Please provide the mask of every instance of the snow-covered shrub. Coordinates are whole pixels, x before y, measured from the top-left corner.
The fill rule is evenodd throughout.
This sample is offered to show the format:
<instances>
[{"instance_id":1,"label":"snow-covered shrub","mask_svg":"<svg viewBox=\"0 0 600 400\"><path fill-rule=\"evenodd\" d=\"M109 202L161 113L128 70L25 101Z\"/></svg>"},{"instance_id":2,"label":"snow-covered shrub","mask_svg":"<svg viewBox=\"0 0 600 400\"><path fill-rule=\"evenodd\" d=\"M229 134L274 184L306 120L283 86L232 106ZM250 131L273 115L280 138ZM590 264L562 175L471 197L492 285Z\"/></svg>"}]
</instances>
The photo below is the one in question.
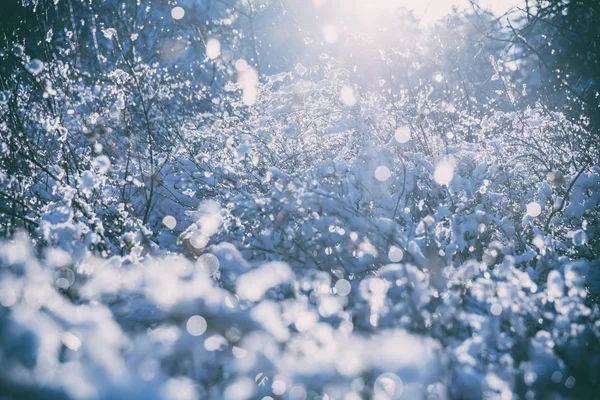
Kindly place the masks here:
<instances>
[{"instance_id":1,"label":"snow-covered shrub","mask_svg":"<svg viewBox=\"0 0 600 400\"><path fill-rule=\"evenodd\" d=\"M303 26L302 1L178 1L61 1L24 5L50 14L42 42L50 55L15 41L0 57L14 63L0 69L0 397L16 398L313 399L581 398L598 387L600 364L600 246L600 173L596 129L587 116L572 117L578 99L567 98L559 105L531 95L536 80L522 70L531 60L515 61L508 49L471 36L498 28L494 19L475 13L456 15L433 27L418 29L419 21L409 14L381 17L382 29L368 37L349 27L333 47L331 25L325 42ZM304 38L269 31L293 23ZM509 40L513 31L498 29L497 38Z\"/></svg>"},{"instance_id":2,"label":"snow-covered shrub","mask_svg":"<svg viewBox=\"0 0 600 400\"><path fill-rule=\"evenodd\" d=\"M49 398L247 398L302 395L341 398L348 396L397 398L402 394L411 398L476 398L488 396L543 396L549 393L582 394L597 380L598 356L587 352L599 342L598 313L585 305L585 280L589 265L571 262L549 274L547 282L539 286L524 272L517 268L511 255L493 269L473 259L457 267L444 266L436 273L402 262L384 265L372 273L348 277L308 267L298 269L277 261L247 262L231 243L214 244L195 263L179 255L165 255L137 261L117 256L106 259L90 257L73 266L56 251L42 264L33 256L24 236L1 247L2 372L0 378L3 392Z\"/></svg>"}]
</instances>

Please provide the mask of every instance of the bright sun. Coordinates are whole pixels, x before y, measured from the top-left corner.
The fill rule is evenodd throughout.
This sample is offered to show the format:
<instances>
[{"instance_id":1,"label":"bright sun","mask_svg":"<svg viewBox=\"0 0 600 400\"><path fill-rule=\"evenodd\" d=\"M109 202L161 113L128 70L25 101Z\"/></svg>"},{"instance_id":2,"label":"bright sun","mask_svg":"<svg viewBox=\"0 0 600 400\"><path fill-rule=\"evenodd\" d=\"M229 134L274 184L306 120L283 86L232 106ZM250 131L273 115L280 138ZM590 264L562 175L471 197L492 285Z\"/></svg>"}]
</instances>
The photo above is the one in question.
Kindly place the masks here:
<instances>
[{"instance_id":1,"label":"bright sun","mask_svg":"<svg viewBox=\"0 0 600 400\"><path fill-rule=\"evenodd\" d=\"M413 12L416 17L420 19L423 23L427 23L435 21L452 11L453 7L462 8L470 7L470 0L312 0L316 7L327 6L339 7L348 11L358 13L358 16L369 18L382 12L392 12L400 8L404 8ZM518 0L480 0L479 5L484 8L497 13L501 13L506 11L520 1Z\"/></svg>"}]
</instances>

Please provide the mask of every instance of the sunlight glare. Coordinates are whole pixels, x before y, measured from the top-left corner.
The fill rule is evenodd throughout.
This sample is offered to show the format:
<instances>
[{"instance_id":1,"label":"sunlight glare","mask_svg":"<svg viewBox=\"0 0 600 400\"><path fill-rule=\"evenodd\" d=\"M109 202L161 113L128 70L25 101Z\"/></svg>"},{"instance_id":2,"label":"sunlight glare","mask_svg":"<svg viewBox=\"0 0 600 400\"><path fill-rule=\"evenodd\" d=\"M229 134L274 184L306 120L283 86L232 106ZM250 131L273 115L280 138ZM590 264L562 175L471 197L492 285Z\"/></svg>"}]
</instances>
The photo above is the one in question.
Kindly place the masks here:
<instances>
[{"instance_id":1,"label":"sunlight glare","mask_svg":"<svg viewBox=\"0 0 600 400\"><path fill-rule=\"evenodd\" d=\"M404 9L412 12L417 19L422 23L426 24L434 22L451 12L453 8L462 9L471 9L470 0L372 0L368 1L362 0L353 0L352 8L357 12L357 16L363 18L363 17L370 18L370 15L384 13L393 13L399 10ZM483 8L499 14L518 4L518 0L480 0L479 5ZM328 0L330 1L319 0L314 3L321 5L324 3L334 3L339 0ZM344 0L344 4L348 3Z\"/></svg>"},{"instance_id":2,"label":"sunlight glare","mask_svg":"<svg viewBox=\"0 0 600 400\"><path fill-rule=\"evenodd\" d=\"M328 24L323 26L323 34L324 40L328 43L332 44L336 42L338 39L338 34L336 29L335 26L331 25L332 24Z\"/></svg>"}]
</instances>

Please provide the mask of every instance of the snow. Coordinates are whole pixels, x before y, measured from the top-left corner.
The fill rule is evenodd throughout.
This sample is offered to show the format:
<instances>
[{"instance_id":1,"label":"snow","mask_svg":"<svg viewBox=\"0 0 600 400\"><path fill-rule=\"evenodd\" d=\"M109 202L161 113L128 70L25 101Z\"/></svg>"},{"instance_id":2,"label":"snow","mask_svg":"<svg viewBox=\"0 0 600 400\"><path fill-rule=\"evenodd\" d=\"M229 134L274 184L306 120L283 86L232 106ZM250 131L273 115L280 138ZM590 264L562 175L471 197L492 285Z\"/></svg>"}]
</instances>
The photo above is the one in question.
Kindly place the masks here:
<instances>
[{"instance_id":1,"label":"snow","mask_svg":"<svg viewBox=\"0 0 600 400\"><path fill-rule=\"evenodd\" d=\"M117 36L117 31L113 28L106 28L108 29L103 29L102 32L105 38L109 40L110 40L114 39L112 38Z\"/></svg>"},{"instance_id":2,"label":"snow","mask_svg":"<svg viewBox=\"0 0 600 400\"><path fill-rule=\"evenodd\" d=\"M289 281L292 277L292 272L290 268L287 264L279 262L271 262L256 269L252 270L237 278L236 282L237 292L242 300L257 301L263 297L268 289Z\"/></svg>"},{"instance_id":3,"label":"snow","mask_svg":"<svg viewBox=\"0 0 600 400\"><path fill-rule=\"evenodd\" d=\"M137 7L135 3L119 2L118 19L109 1L76 8L78 1L55 3L43 32L22 30L0 55L9 84L0 96L0 382L9 398L121 399L341 399L582 398L593 392L600 359L596 346L600 337L600 264L599 257L600 153L594 144L594 114L560 91L552 92L539 81L552 75L554 67L537 71L524 44L531 34L509 48L489 44L482 31L504 41L514 37L504 23L470 8L432 26L382 0L361 3L336 0L306 2L240 1L205 3L186 0ZM22 9L44 16L45 2L25 2ZM564 59L555 59L562 81L573 82L564 72ZM564 52L556 37L546 35L553 49ZM533 32L540 37L551 28L541 22ZM69 30L71 18L81 22L76 33ZM43 43L44 50L20 44ZM584 77L578 85L595 85Z\"/></svg>"},{"instance_id":4,"label":"snow","mask_svg":"<svg viewBox=\"0 0 600 400\"><path fill-rule=\"evenodd\" d=\"M90 196L95 188L99 185L99 180L97 176L94 172L90 171L86 171L79 177L79 182L78 189L83 192L86 196Z\"/></svg>"},{"instance_id":5,"label":"snow","mask_svg":"<svg viewBox=\"0 0 600 400\"><path fill-rule=\"evenodd\" d=\"M295 72L299 75L301 76L305 75L308 71L308 70L303 64L299 63L297 63L294 68Z\"/></svg>"},{"instance_id":6,"label":"snow","mask_svg":"<svg viewBox=\"0 0 600 400\"><path fill-rule=\"evenodd\" d=\"M562 297L564 292L564 279L562 275L557 271L552 271L548 274L547 283L549 298L554 299Z\"/></svg>"}]
</instances>

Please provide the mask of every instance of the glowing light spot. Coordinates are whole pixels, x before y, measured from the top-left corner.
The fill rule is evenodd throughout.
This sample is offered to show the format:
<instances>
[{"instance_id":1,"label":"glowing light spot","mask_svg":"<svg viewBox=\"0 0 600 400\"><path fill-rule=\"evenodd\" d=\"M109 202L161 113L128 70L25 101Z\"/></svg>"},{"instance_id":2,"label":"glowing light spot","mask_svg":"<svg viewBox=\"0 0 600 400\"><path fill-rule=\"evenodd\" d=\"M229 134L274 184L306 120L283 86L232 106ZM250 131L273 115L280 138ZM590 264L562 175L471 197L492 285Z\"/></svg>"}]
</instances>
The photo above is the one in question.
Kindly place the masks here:
<instances>
[{"instance_id":1,"label":"glowing light spot","mask_svg":"<svg viewBox=\"0 0 600 400\"><path fill-rule=\"evenodd\" d=\"M377 314L371 314L369 320L370 324L375 327L377 327L378 323L379 315Z\"/></svg>"},{"instance_id":2,"label":"glowing light spot","mask_svg":"<svg viewBox=\"0 0 600 400\"><path fill-rule=\"evenodd\" d=\"M240 59L235 62L235 66L238 73L237 83L243 89L243 96L242 100L245 105L250 106L256 103L258 95L258 87L259 79L258 74L244 59Z\"/></svg>"},{"instance_id":3,"label":"glowing light spot","mask_svg":"<svg viewBox=\"0 0 600 400\"><path fill-rule=\"evenodd\" d=\"M369 289L372 293L377 294L383 294L385 293L387 289L385 281L381 279L377 278L371 278L369 282Z\"/></svg>"},{"instance_id":4,"label":"glowing light spot","mask_svg":"<svg viewBox=\"0 0 600 400\"><path fill-rule=\"evenodd\" d=\"M304 311L299 314L295 322L295 328L300 332L305 332L312 328L312 327L316 325L318 319L316 315L312 312Z\"/></svg>"},{"instance_id":5,"label":"glowing light spot","mask_svg":"<svg viewBox=\"0 0 600 400\"><path fill-rule=\"evenodd\" d=\"M235 63L235 67L238 72L240 72L246 70L249 66L246 61L242 59L238 59Z\"/></svg>"},{"instance_id":6,"label":"glowing light spot","mask_svg":"<svg viewBox=\"0 0 600 400\"><path fill-rule=\"evenodd\" d=\"M160 365L157 360L153 359L148 359L141 362L138 369L141 377L145 380L150 380L154 378L160 367Z\"/></svg>"},{"instance_id":7,"label":"glowing light spot","mask_svg":"<svg viewBox=\"0 0 600 400\"><path fill-rule=\"evenodd\" d=\"M274 394L279 396L286 392L286 385L283 381L279 380L275 380L272 385L272 390Z\"/></svg>"},{"instance_id":8,"label":"glowing light spot","mask_svg":"<svg viewBox=\"0 0 600 400\"><path fill-rule=\"evenodd\" d=\"M350 293L351 289L351 285L349 281L345 279L340 279L335 283L335 287L336 293L340 296L346 296Z\"/></svg>"},{"instance_id":9,"label":"glowing light spot","mask_svg":"<svg viewBox=\"0 0 600 400\"><path fill-rule=\"evenodd\" d=\"M65 290L69 288L70 285L69 284L68 280L65 278L58 278L55 283L55 284L57 288Z\"/></svg>"},{"instance_id":10,"label":"glowing light spot","mask_svg":"<svg viewBox=\"0 0 600 400\"><path fill-rule=\"evenodd\" d=\"M375 169L375 170L374 174L376 179L379 181L383 182L387 180L391 177L391 171L385 166L380 166Z\"/></svg>"},{"instance_id":11,"label":"glowing light spot","mask_svg":"<svg viewBox=\"0 0 600 400\"><path fill-rule=\"evenodd\" d=\"M61 337L61 341L64 345L66 347L70 349L70 350L77 351L81 346L81 341L77 336L70 332L65 332Z\"/></svg>"},{"instance_id":12,"label":"glowing light spot","mask_svg":"<svg viewBox=\"0 0 600 400\"><path fill-rule=\"evenodd\" d=\"M409 128L407 127L399 127L395 132L395 138L398 143L407 143L411 138L411 133Z\"/></svg>"},{"instance_id":13,"label":"glowing light spot","mask_svg":"<svg viewBox=\"0 0 600 400\"><path fill-rule=\"evenodd\" d=\"M292 400L305 400L307 397L307 393L306 389L302 386L296 386L292 387L289 393L289 399Z\"/></svg>"},{"instance_id":14,"label":"glowing light spot","mask_svg":"<svg viewBox=\"0 0 600 400\"><path fill-rule=\"evenodd\" d=\"M235 327L230 327L232 328L227 329L225 333L226 338L231 342L234 343L238 342L241 338L242 337L242 333L240 330Z\"/></svg>"},{"instance_id":15,"label":"glowing light spot","mask_svg":"<svg viewBox=\"0 0 600 400\"><path fill-rule=\"evenodd\" d=\"M191 236L189 240L191 245L195 248L198 249L202 249L206 247L209 241L209 237L200 232L196 232Z\"/></svg>"},{"instance_id":16,"label":"glowing light spot","mask_svg":"<svg viewBox=\"0 0 600 400\"><path fill-rule=\"evenodd\" d=\"M229 308L233 309L233 308L237 307L238 303L237 298L233 297L234 296L227 295L225 298L225 305Z\"/></svg>"},{"instance_id":17,"label":"glowing light spot","mask_svg":"<svg viewBox=\"0 0 600 400\"><path fill-rule=\"evenodd\" d=\"M33 75L37 75L43 71L44 67L44 63L38 59L34 59L27 63L25 67L27 71Z\"/></svg>"},{"instance_id":18,"label":"glowing light spot","mask_svg":"<svg viewBox=\"0 0 600 400\"><path fill-rule=\"evenodd\" d=\"M357 374L362 369L364 365L359 353L356 351L350 351L340 354L335 360L335 367L338 372L342 374L347 376L351 376ZM340 326L340 330L342 329Z\"/></svg>"},{"instance_id":19,"label":"glowing light spot","mask_svg":"<svg viewBox=\"0 0 600 400\"><path fill-rule=\"evenodd\" d=\"M233 345L232 352L234 356L235 357L239 359L247 357L248 351L239 347Z\"/></svg>"},{"instance_id":20,"label":"glowing light spot","mask_svg":"<svg viewBox=\"0 0 600 400\"><path fill-rule=\"evenodd\" d=\"M374 399L384 399L388 400L400 398L403 392L403 383L400 377L393 373L387 373L382 374L378 377L374 383Z\"/></svg>"},{"instance_id":21,"label":"glowing light spot","mask_svg":"<svg viewBox=\"0 0 600 400\"><path fill-rule=\"evenodd\" d=\"M194 315L188 319L186 324L186 328L189 334L193 336L200 336L206 332L207 328L207 322L203 317L198 315Z\"/></svg>"},{"instance_id":22,"label":"glowing light spot","mask_svg":"<svg viewBox=\"0 0 600 400\"><path fill-rule=\"evenodd\" d=\"M207 276L212 276L218 271L220 267L220 263L217 257L209 253L201 255L198 259L196 263L196 270L201 274Z\"/></svg>"},{"instance_id":23,"label":"glowing light spot","mask_svg":"<svg viewBox=\"0 0 600 400\"><path fill-rule=\"evenodd\" d=\"M75 273L69 268L61 268L56 271L55 276L55 284L57 288L61 289L66 290L74 283L75 279Z\"/></svg>"},{"instance_id":24,"label":"glowing light spot","mask_svg":"<svg viewBox=\"0 0 600 400\"><path fill-rule=\"evenodd\" d=\"M181 7L179 6L175 6L171 11L171 15L173 19L178 20L182 19L183 18L185 14L185 10Z\"/></svg>"},{"instance_id":25,"label":"glowing light spot","mask_svg":"<svg viewBox=\"0 0 600 400\"><path fill-rule=\"evenodd\" d=\"M572 233L572 241L575 246L581 246L585 245L588 241L588 238L586 232L580 229Z\"/></svg>"},{"instance_id":26,"label":"glowing light spot","mask_svg":"<svg viewBox=\"0 0 600 400\"><path fill-rule=\"evenodd\" d=\"M336 42L338 39L338 35L337 30L334 25L328 24L323 26L323 34L324 40L328 43L332 44Z\"/></svg>"},{"instance_id":27,"label":"glowing light spot","mask_svg":"<svg viewBox=\"0 0 600 400\"><path fill-rule=\"evenodd\" d=\"M403 257L403 251L399 248L395 246L391 246L388 252L388 256L391 262L392 262L396 263L401 261Z\"/></svg>"},{"instance_id":28,"label":"glowing light spot","mask_svg":"<svg viewBox=\"0 0 600 400\"><path fill-rule=\"evenodd\" d=\"M497 303L491 304L490 311L494 316L498 316L502 313L503 309L501 305Z\"/></svg>"},{"instance_id":29,"label":"glowing light spot","mask_svg":"<svg viewBox=\"0 0 600 400\"><path fill-rule=\"evenodd\" d=\"M250 106L254 105L256 103L257 95L258 97L258 92L256 88L248 88L250 89L245 89L243 92L243 98L242 100L245 105Z\"/></svg>"},{"instance_id":30,"label":"glowing light spot","mask_svg":"<svg viewBox=\"0 0 600 400\"><path fill-rule=\"evenodd\" d=\"M165 216L162 221L163 225L169 229L172 230L176 227L177 223L176 219L172 216L168 215L170 216Z\"/></svg>"},{"instance_id":31,"label":"glowing light spot","mask_svg":"<svg viewBox=\"0 0 600 400\"><path fill-rule=\"evenodd\" d=\"M533 385L537 379L537 374L533 372L530 371L524 374L524 382L529 386Z\"/></svg>"},{"instance_id":32,"label":"glowing light spot","mask_svg":"<svg viewBox=\"0 0 600 400\"><path fill-rule=\"evenodd\" d=\"M350 86L343 86L340 91L340 99L343 104L349 107L350 107L354 106L357 102L357 96L356 98L355 90Z\"/></svg>"},{"instance_id":33,"label":"glowing light spot","mask_svg":"<svg viewBox=\"0 0 600 400\"><path fill-rule=\"evenodd\" d=\"M239 378L226 388L223 394L222 399L231 400L245 400L257 398L254 396L256 389L255 383L249 378L243 377ZM187 398L199 398L196 396L184 397Z\"/></svg>"},{"instance_id":34,"label":"glowing light spot","mask_svg":"<svg viewBox=\"0 0 600 400\"><path fill-rule=\"evenodd\" d=\"M541 207L539 203L535 202L531 202L526 205L527 210L527 214L532 217L536 217L540 215L541 213Z\"/></svg>"},{"instance_id":35,"label":"glowing light spot","mask_svg":"<svg viewBox=\"0 0 600 400\"><path fill-rule=\"evenodd\" d=\"M111 164L111 162L109 158L105 155L100 155L95 158L93 162L93 165L96 170L98 174L103 174L107 173L110 168Z\"/></svg>"},{"instance_id":36,"label":"glowing light spot","mask_svg":"<svg viewBox=\"0 0 600 400\"><path fill-rule=\"evenodd\" d=\"M206 48L206 54L209 59L216 59L221 53L221 46L220 42L216 39L210 39L207 41Z\"/></svg>"},{"instance_id":37,"label":"glowing light spot","mask_svg":"<svg viewBox=\"0 0 600 400\"><path fill-rule=\"evenodd\" d=\"M5 307L10 307L16 303L17 298L16 294L13 289L9 288L3 288L0 292L0 304Z\"/></svg>"},{"instance_id":38,"label":"glowing light spot","mask_svg":"<svg viewBox=\"0 0 600 400\"><path fill-rule=\"evenodd\" d=\"M562 381L563 375L560 371L554 371L554 372L551 377L552 381L556 383L560 383Z\"/></svg>"},{"instance_id":39,"label":"glowing light spot","mask_svg":"<svg viewBox=\"0 0 600 400\"><path fill-rule=\"evenodd\" d=\"M453 178L454 174L454 164L447 160L441 160L436 166L434 173L434 180L440 185L449 185Z\"/></svg>"},{"instance_id":40,"label":"glowing light spot","mask_svg":"<svg viewBox=\"0 0 600 400\"><path fill-rule=\"evenodd\" d=\"M532 241L533 244L540 250L544 250L545 248L545 242L543 237L539 236L535 236Z\"/></svg>"},{"instance_id":41,"label":"glowing light spot","mask_svg":"<svg viewBox=\"0 0 600 400\"><path fill-rule=\"evenodd\" d=\"M444 79L443 75L439 73L434 76L434 80L439 83L441 83Z\"/></svg>"}]
</instances>

